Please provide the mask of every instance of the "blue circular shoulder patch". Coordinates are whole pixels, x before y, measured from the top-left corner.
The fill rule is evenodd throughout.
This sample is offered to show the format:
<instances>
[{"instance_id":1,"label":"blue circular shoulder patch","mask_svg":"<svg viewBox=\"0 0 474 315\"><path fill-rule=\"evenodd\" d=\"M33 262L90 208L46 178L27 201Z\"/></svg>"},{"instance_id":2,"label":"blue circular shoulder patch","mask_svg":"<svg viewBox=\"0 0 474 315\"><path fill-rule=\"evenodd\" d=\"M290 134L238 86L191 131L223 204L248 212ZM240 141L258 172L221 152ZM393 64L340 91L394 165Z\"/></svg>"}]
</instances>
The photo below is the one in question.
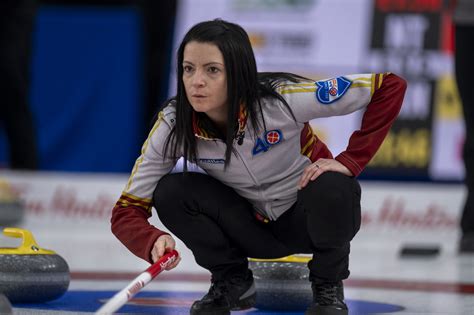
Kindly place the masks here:
<instances>
[{"instance_id":1,"label":"blue circular shoulder patch","mask_svg":"<svg viewBox=\"0 0 474 315\"><path fill-rule=\"evenodd\" d=\"M352 82L348 79L344 77L338 77L336 78L330 79L322 81L317 81L316 84L317 85L316 96L318 101L323 104L330 104L336 101L342 97L346 92L349 88Z\"/></svg>"}]
</instances>

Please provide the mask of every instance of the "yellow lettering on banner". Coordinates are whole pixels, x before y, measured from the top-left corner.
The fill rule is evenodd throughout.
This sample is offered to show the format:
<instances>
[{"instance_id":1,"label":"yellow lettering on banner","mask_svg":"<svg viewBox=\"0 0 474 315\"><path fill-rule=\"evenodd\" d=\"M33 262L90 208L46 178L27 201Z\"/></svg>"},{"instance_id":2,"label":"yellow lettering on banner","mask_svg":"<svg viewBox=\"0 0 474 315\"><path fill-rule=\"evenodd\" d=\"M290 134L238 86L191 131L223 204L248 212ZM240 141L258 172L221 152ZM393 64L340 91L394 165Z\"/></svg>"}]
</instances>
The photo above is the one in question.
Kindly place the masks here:
<instances>
[{"instance_id":1,"label":"yellow lettering on banner","mask_svg":"<svg viewBox=\"0 0 474 315\"><path fill-rule=\"evenodd\" d=\"M431 151L430 140L431 136L430 132L426 129L419 129L415 133L416 144L414 148L414 155L418 158L415 162L415 166L422 168L423 167L427 167L430 161Z\"/></svg>"},{"instance_id":2,"label":"yellow lettering on banner","mask_svg":"<svg viewBox=\"0 0 474 315\"><path fill-rule=\"evenodd\" d=\"M435 104L435 110L434 114L435 116L435 120L457 120L462 118L462 111L461 102L458 91L456 81L452 75L446 75L441 77L437 82L436 86L434 102Z\"/></svg>"},{"instance_id":3,"label":"yellow lettering on banner","mask_svg":"<svg viewBox=\"0 0 474 315\"><path fill-rule=\"evenodd\" d=\"M369 166L373 166L392 165L394 164L393 158L394 154L393 155L394 143L394 138L393 133L389 132L381 146L369 164Z\"/></svg>"},{"instance_id":4,"label":"yellow lettering on banner","mask_svg":"<svg viewBox=\"0 0 474 315\"><path fill-rule=\"evenodd\" d=\"M266 43L266 39L264 35L260 33L250 33L249 36L250 41L253 48L256 49L263 47Z\"/></svg>"},{"instance_id":5,"label":"yellow lettering on banner","mask_svg":"<svg viewBox=\"0 0 474 315\"><path fill-rule=\"evenodd\" d=\"M391 131L388 134L377 153L369 164L369 167L392 168L404 167L409 168L426 168L429 163L429 159L431 152L430 141L430 132L426 129L411 130L407 128L403 128L397 132Z\"/></svg>"}]
</instances>

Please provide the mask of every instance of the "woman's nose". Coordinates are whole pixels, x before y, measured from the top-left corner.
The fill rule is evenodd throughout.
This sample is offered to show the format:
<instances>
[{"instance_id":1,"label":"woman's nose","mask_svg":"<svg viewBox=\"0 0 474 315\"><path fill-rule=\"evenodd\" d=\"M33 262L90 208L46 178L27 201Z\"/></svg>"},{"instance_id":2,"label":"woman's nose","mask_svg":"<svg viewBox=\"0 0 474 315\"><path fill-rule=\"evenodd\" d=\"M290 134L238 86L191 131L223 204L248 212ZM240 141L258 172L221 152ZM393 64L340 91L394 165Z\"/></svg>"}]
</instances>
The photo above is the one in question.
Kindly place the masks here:
<instances>
[{"instance_id":1,"label":"woman's nose","mask_svg":"<svg viewBox=\"0 0 474 315\"><path fill-rule=\"evenodd\" d=\"M193 85L198 86L204 86L205 84L205 80L204 75L202 71L196 71L196 72L193 78Z\"/></svg>"}]
</instances>

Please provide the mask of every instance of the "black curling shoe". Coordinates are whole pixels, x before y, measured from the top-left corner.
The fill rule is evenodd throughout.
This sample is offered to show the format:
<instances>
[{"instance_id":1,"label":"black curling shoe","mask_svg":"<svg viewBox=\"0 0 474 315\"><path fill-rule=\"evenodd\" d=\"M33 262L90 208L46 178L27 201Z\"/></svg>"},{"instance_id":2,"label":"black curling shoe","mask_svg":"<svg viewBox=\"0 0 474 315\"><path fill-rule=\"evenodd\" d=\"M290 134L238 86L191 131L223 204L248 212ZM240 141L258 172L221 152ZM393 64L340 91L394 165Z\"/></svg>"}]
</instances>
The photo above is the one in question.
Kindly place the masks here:
<instances>
[{"instance_id":1,"label":"black curling shoe","mask_svg":"<svg viewBox=\"0 0 474 315\"><path fill-rule=\"evenodd\" d=\"M256 297L256 292L252 273L251 273L250 269L246 275L236 276L223 280L211 280L211 286L208 293L199 301L195 301L191 307L190 312L191 315L213 315L230 314L230 311L244 310L252 307L255 305Z\"/></svg>"},{"instance_id":2,"label":"black curling shoe","mask_svg":"<svg viewBox=\"0 0 474 315\"><path fill-rule=\"evenodd\" d=\"M348 309L344 301L344 292L343 285L342 281L334 283L318 283L317 281L313 281L311 286L313 294L313 301L309 308L306 310L305 315L348 315Z\"/></svg>"}]
</instances>

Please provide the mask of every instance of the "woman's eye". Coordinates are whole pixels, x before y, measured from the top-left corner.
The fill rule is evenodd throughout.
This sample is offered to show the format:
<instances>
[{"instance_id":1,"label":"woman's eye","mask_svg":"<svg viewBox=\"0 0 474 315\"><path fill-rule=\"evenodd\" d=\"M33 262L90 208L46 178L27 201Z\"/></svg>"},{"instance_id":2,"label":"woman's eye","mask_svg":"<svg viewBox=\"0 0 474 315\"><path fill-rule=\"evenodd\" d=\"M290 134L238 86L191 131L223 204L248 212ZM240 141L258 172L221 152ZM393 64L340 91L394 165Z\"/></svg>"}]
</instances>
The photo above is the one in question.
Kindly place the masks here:
<instances>
[{"instance_id":1,"label":"woman's eye","mask_svg":"<svg viewBox=\"0 0 474 315\"><path fill-rule=\"evenodd\" d=\"M192 71L192 67L187 65L185 66L183 66L184 73L185 72L191 72Z\"/></svg>"},{"instance_id":2,"label":"woman's eye","mask_svg":"<svg viewBox=\"0 0 474 315\"><path fill-rule=\"evenodd\" d=\"M220 69L216 67L209 67L208 71L211 73L216 73L220 71Z\"/></svg>"}]
</instances>

